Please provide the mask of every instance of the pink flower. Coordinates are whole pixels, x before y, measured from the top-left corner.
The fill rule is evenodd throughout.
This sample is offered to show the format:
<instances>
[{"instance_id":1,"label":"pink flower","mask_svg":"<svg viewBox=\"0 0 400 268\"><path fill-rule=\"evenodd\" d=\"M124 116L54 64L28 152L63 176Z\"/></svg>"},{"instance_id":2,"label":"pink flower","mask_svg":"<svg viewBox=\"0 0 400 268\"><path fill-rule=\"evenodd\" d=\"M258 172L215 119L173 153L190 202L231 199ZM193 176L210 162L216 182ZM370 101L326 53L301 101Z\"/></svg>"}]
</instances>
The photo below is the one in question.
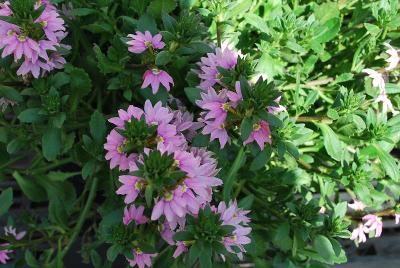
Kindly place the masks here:
<instances>
[{"instance_id":1,"label":"pink flower","mask_svg":"<svg viewBox=\"0 0 400 268\"><path fill-rule=\"evenodd\" d=\"M258 122L260 123L255 123L253 126L253 130L248 138L244 141L244 145L248 144L254 141L256 141L262 151L264 148L265 143L269 143L270 144L272 143L271 136L271 132L269 126L269 125L266 121L262 120Z\"/></svg>"},{"instance_id":2,"label":"pink flower","mask_svg":"<svg viewBox=\"0 0 400 268\"><path fill-rule=\"evenodd\" d=\"M185 241L179 241L176 243L177 247L174 252L173 255L174 258L177 258L178 257L183 253L188 251L188 247L186 246Z\"/></svg>"},{"instance_id":3,"label":"pink flower","mask_svg":"<svg viewBox=\"0 0 400 268\"><path fill-rule=\"evenodd\" d=\"M213 141L214 139L218 139L220 144L220 147L223 148L228 141L229 143L230 139L226 129L224 123L223 123L216 121L204 121L205 125L201 133L206 135L211 134L210 140Z\"/></svg>"},{"instance_id":4,"label":"pink flower","mask_svg":"<svg viewBox=\"0 0 400 268\"><path fill-rule=\"evenodd\" d=\"M364 225L361 223L359 223L358 227L353 230L350 239L353 240L357 240L358 238L358 243L361 243L366 242L367 239L365 233L363 232L368 232Z\"/></svg>"},{"instance_id":5,"label":"pink flower","mask_svg":"<svg viewBox=\"0 0 400 268\"><path fill-rule=\"evenodd\" d=\"M220 82L220 76L217 66L222 68L231 70L235 67L237 63L238 53L233 51L228 48L223 49L217 48L214 53L208 53L206 57L201 57L199 76L202 80L199 87L205 90Z\"/></svg>"},{"instance_id":6,"label":"pink flower","mask_svg":"<svg viewBox=\"0 0 400 268\"><path fill-rule=\"evenodd\" d=\"M229 99L231 103L229 104L234 108L236 108L239 102L239 101L243 100L243 97L241 91L240 82L238 81L236 81L235 86L235 91L237 92L230 91L226 92L228 93L226 94Z\"/></svg>"},{"instance_id":7,"label":"pink flower","mask_svg":"<svg viewBox=\"0 0 400 268\"><path fill-rule=\"evenodd\" d=\"M382 102L383 111L385 114L388 110L389 111L394 115L396 115L400 112L395 110L391 101L388 97L385 91L382 91L378 96L375 101L376 102Z\"/></svg>"},{"instance_id":8,"label":"pink flower","mask_svg":"<svg viewBox=\"0 0 400 268\"><path fill-rule=\"evenodd\" d=\"M118 112L118 117L114 117L109 119L108 121L113 124L117 127L120 128L124 128L125 124L125 122L129 121L133 118L139 120L140 120L143 114L144 113L142 109L139 108L132 105L130 105L126 111L122 109L119 109ZM148 99L146 102L147 103Z\"/></svg>"},{"instance_id":9,"label":"pink flower","mask_svg":"<svg viewBox=\"0 0 400 268\"><path fill-rule=\"evenodd\" d=\"M174 115L173 121L171 123L176 126L177 131L183 134L188 141L190 141L195 137L197 133L196 131L202 127L204 125L200 122L194 122L193 119L193 114L190 113L186 111L182 111L178 110L173 113Z\"/></svg>"},{"instance_id":10,"label":"pink flower","mask_svg":"<svg viewBox=\"0 0 400 268\"><path fill-rule=\"evenodd\" d=\"M222 225L230 225L236 227L232 235L228 237L224 237L223 243L227 251L237 255L239 259L243 259L243 252L247 252L242 245L250 244L251 240L247 235L253 230L249 227L244 227L251 221L246 215L251 211L245 211L237 207L236 201L230 201L228 208L224 202L220 202L217 209L217 213L221 215ZM238 253L232 249L232 245L238 247L240 251Z\"/></svg>"},{"instance_id":11,"label":"pink flower","mask_svg":"<svg viewBox=\"0 0 400 268\"><path fill-rule=\"evenodd\" d=\"M177 190L172 192L168 192L156 202L151 215L151 220L155 220L159 219L164 214L168 222L172 223L178 218L184 217L187 212L185 199L181 198L181 194Z\"/></svg>"},{"instance_id":12,"label":"pink flower","mask_svg":"<svg viewBox=\"0 0 400 268\"><path fill-rule=\"evenodd\" d=\"M375 231L375 237L380 237L382 233L383 224L381 218L377 216L372 214L367 214L369 215L365 215L362 219L364 222L365 232L368 232Z\"/></svg>"},{"instance_id":13,"label":"pink flower","mask_svg":"<svg viewBox=\"0 0 400 268\"><path fill-rule=\"evenodd\" d=\"M146 223L148 219L143 215L144 209L144 207L143 206L139 206L137 209L134 205L132 205L128 208L129 207L125 207L124 212L123 223L127 226L130 222L135 221L136 225L144 224Z\"/></svg>"},{"instance_id":14,"label":"pink flower","mask_svg":"<svg viewBox=\"0 0 400 268\"><path fill-rule=\"evenodd\" d=\"M366 207L366 205L362 203L362 202L355 199L353 199L353 204L348 204L349 207L356 211L363 211Z\"/></svg>"},{"instance_id":15,"label":"pink flower","mask_svg":"<svg viewBox=\"0 0 400 268\"><path fill-rule=\"evenodd\" d=\"M0 16L10 16L12 15L12 11L9 6L10 4L10 2L8 1L3 2L5 3L0 3Z\"/></svg>"},{"instance_id":16,"label":"pink flower","mask_svg":"<svg viewBox=\"0 0 400 268\"><path fill-rule=\"evenodd\" d=\"M26 235L26 231L22 231L18 233L17 234L16 228L15 228L11 226L6 226L5 228L4 226L5 235L7 236L11 236L9 235L13 236L16 240L20 240Z\"/></svg>"},{"instance_id":17,"label":"pink flower","mask_svg":"<svg viewBox=\"0 0 400 268\"><path fill-rule=\"evenodd\" d=\"M19 31L14 31L10 29L4 37L0 38L0 49L3 49L2 56L3 58L9 55L14 54L14 61L16 62L24 56L29 60L35 62L37 61L40 50L38 42L37 42L29 37L19 33Z\"/></svg>"},{"instance_id":18,"label":"pink flower","mask_svg":"<svg viewBox=\"0 0 400 268\"><path fill-rule=\"evenodd\" d=\"M8 263L6 262L11 258L8 255L14 252L12 251L14 250L3 249L1 250L0 251L0 263L4 264ZM0 244L0 246L4 246L3 247L11 245L8 243L2 243L4 244Z\"/></svg>"},{"instance_id":19,"label":"pink flower","mask_svg":"<svg viewBox=\"0 0 400 268\"><path fill-rule=\"evenodd\" d=\"M389 71L395 69L399 63L400 61L400 59L397 50L392 47L389 43L384 43L385 46L388 47L388 50L386 50L386 53L389 54L390 57L385 61L389 63L389 66L386 68L385 69Z\"/></svg>"},{"instance_id":20,"label":"pink flower","mask_svg":"<svg viewBox=\"0 0 400 268\"><path fill-rule=\"evenodd\" d=\"M284 111L287 109L284 106L280 105L278 107L274 106L268 106L267 109L269 113L278 113L282 111ZM276 101L274 102L279 103L281 99L281 97L278 97L278 98L274 100Z\"/></svg>"},{"instance_id":21,"label":"pink flower","mask_svg":"<svg viewBox=\"0 0 400 268\"><path fill-rule=\"evenodd\" d=\"M137 248L133 250L134 259L133 260L127 259L129 263L130 266L133 267L136 265L140 268L144 268L146 266L150 267L151 265L151 258L157 256L157 254L148 254L144 253L138 248Z\"/></svg>"},{"instance_id":22,"label":"pink flower","mask_svg":"<svg viewBox=\"0 0 400 268\"><path fill-rule=\"evenodd\" d=\"M128 155L123 151L123 147L127 140L122 136L115 130L112 130L107 137L107 141L104 145L104 149L107 150L105 157L106 160L110 160L110 168L112 169L118 166L121 171L129 169L129 165L131 161L137 160L137 154L133 153Z\"/></svg>"},{"instance_id":23,"label":"pink flower","mask_svg":"<svg viewBox=\"0 0 400 268\"><path fill-rule=\"evenodd\" d=\"M51 71L51 67L48 64L41 61L42 60L37 60L35 63L27 59L26 59L17 71L17 75L26 75L29 73L30 73L34 76L32 77L38 78L40 74L41 70Z\"/></svg>"},{"instance_id":24,"label":"pink flower","mask_svg":"<svg viewBox=\"0 0 400 268\"><path fill-rule=\"evenodd\" d=\"M398 224L400 223L400 214L395 214L395 223Z\"/></svg>"},{"instance_id":25,"label":"pink flower","mask_svg":"<svg viewBox=\"0 0 400 268\"><path fill-rule=\"evenodd\" d=\"M166 123L170 123L173 118L173 113L170 112L167 108L163 107L162 108L162 103L160 101L158 102L153 106L151 102L147 99L144 106L145 118L147 123L149 124L153 124L158 125L163 123L168 124Z\"/></svg>"},{"instance_id":26,"label":"pink flower","mask_svg":"<svg viewBox=\"0 0 400 268\"><path fill-rule=\"evenodd\" d=\"M56 43L59 41L59 37L63 36L65 30L66 30L64 26L64 21L63 19L59 17L59 15L56 10L49 9L45 9L40 16L40 17L34 22L42 24L43 30L45 34L48 39L49 40Z\"/></svg>"},{"instance_id":27,"label":"pink flower","mask_svg":"<svg viewBox=\"0 0 400 268\"><path fill-rule=\"evenodd\" d=\"M204 117L205 120L214 119L219 122L224 122L227 116L228 112L231 106L228 101L227 94L227 90L223 89L217 94L213 88L209 88L207 93L201 93L201 100L196 101L196 104L202 109L207 111Z\"/></svg>"},{"instance_id":28,"label":"pink flower","mask_svg":"<svg viewBox=\"0 0 400 268\"><path fill-rule=\"evenodd\" d=\"M174 83L172 77L166 72L162 70L156 69L158 68L153 68L152 70L148 70L144 73L143 78L143 83L141 87L142 89L148 87L150 84L152 89L153 94L157 94L160 84L161 83L169 92L170 88L170 84L174 85Z\"/></svg>"},{"instance_id":29,"label":"pink flower","mask_svg":"<svg viewBox=\"0 0 400 268\"><path fill-rule=\"evenodd\" d=\"M163 239L170 245L175 245L175 243L173 239L174 232L171 229L170 225L166 222L160 224L158 229L159 229L160 234Z\"/></svg>"},{"instance_id":30,"label":"pink flower","mask_svg":"<svg viewBox=\"0 0 400 268\"><path fill-rule=\"evenodd\" d=\"M138 177L129 175L120 175L119 180L123 185L115 192L119 195L125 195L125 199L124 200L125 204L129 204L135 201L138 196L140 192L144 187L143 181Z\"/></svg>"},{"instance_id":31,"label":"pink flower","mask_svg":"<svg viewBox=\"0 0 400 268\"><path fill-rule=\"evenodd\" d=\"M164 48L165 44L165 43L161 41L162 37L161 34L157 34L153 37L150 32L146 30L144 34L138 31L137 30L136 34L129 34L128 37L133 39L127 42L128 46L129 44L128 50L133 53L139 54L143 52L148 49L160 49Z\"/></svg>"}]
</instances>

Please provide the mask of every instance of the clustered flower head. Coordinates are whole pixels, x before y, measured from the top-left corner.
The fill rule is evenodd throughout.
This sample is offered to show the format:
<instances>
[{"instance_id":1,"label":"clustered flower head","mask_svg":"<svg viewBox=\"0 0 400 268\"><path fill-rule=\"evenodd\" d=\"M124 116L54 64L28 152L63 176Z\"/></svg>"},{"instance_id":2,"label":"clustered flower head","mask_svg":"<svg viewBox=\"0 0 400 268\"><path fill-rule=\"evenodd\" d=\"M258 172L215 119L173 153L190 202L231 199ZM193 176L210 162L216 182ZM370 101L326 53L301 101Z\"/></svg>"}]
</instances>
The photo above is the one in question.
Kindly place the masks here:
<instances>
[{"instance_id":1,"label":"clustered flower head","mask_svg":"<svg viewBox=\"0 0 400 268\"><path fill-rule=\"evenodd\" d=\"M246 115L250 114L251 117L255 107L248 107L243 104L246 100L249 104L252 97L257 103L262 103L271 96L267 96L263 100L258 93L249 92L255 96L248 96L243 94L240 81L235 81L232 85L228 85L223 82L223 78L222 69L229 72L233 72L239 59L239 54L227 48L222 50L217 48L215 53L208 53L206 57L201 58L200 67L200 71L195 71L201 80L199 87L202 89L201 98L196 103L203 111L200 115L199 122L204 123L202 134L206 135L210 135L210 141L218 140L222 149L230 140L229 131L234 129L241 125ZM256 142L260 149L264 150L265 144L272 144L272 139L271 130L268 121L259 117L252 117L251 132L246 137L242 137L244 145ZM265 107L256 107L264 114L269 113L273 114L283 111L285 107L278 105L271 105L265 104ZM266 91L267 84L261 79L255 83L254 87L262 90ZM271 100L277 104L280 100L279 95L275 99ZM252 87L248 91L258 91ZM261 85L266 86L261 89Z\"/></svg>"},{"instance_id":2,"label":"clustered flower head","mask_svg":"<svg viewBox=\"0 0 400 268\"><path fill-rule=\"evenodd\" d=\"M144 72L143 79L142 89L151 86L153 94L157 93L161 84L168 92L174 84L172 77L165 71L158 68L155 64L155 58L157 52L165 47L165 44L162 40L162 34L157 34L152 36L150 32L146 31L143 33L138 31L134 34L129 34L127 38L131 39L127 42L129 51L136 54L141 54L147 52L145 60L145 64L150 68Z\"/></svg>"},{"instance_id":3,"label":"clustered flower head","mask_svg":"<svg viewBox=\"0 0 400 268\"><path fill-rule=\"evenodd\" d=\"M18 232L17 232L16 228L15 228L11 226L7 226L5 227L4 228L4 233L7 238L7 236L11 236L16 240L20 240L26 235L26 231ZM9 254L11 254L15 251L8 249L1 249L0 252L0 263L5 264L10 260L10 258ZM0 244L1 247L5 247L10 246L10 243L4 243Z\"/></svg>"},{"instance_id":4,"label":"clustered flower head","mask_svg":"<svg viewBox=\"0 0 400 268\"><path fill-rule=\"evenodd\" d=\"M400 112L395 110L391 101L388 97L386 90L385 83L382 73L372 69L366 68L361 71L365 73L372 79L372 86L379 89L379 94L375 101L376 102L381 102L383 107L383 112L385 113L389 110L394 116ZM386 60L390 65L384 69L387 71L391 71L395 69L399 64L400 60L397 49L393 48L389 43L383 43L389 49L385 51L390 57Z\"/></svg>"},{"instance_id":5,"label":"clustered flower head","mask_svg":"<svg viewBox=\"0 0 400 268\"><path fill-rule=\"evenodd\" d=\"M63 46L61 42L67 34L63 19L59 15L55 7L47 1L40 1L30 8L33 15L36 10L39 14L33 21L26 23L26 18L21 18L18 10L13 10L13 2L5 1L0 7L0 13L2 16L9 17L11 22L0 21L0 49L3 49L2 58L13 55L14 61L21 65L17 71L17 75L25 75L30 73L37 79L41 73L49 72L54 69L61 69L66 62L62 56L57 50Z\"/></svg>"},{"instance_id":6,"label":"clustered flower head","mask_svg":"<svg viewBox=\"0 0 400 268\"><path fill-rule=\"evenodd\" d=\"M188 216L196 217L203 208L212 202L213 188L222 185L222 180L216 177L219 170L212 153L202 148L190 147L188 141L202 124L193 121L193 117L190 113L180 110L174 111L158 102L154 105L147 99L143 109L130 105L126 110L120 109L117 117L110 118L109 122L115 126L107 137L107 141L104 147L107 152L106 159L110 161L110 168L118 168L129 173L118 176L121 185L115 193L124 197L125 206L122 221L125 226L138 226L156 222L159 227L160 236L169 244L178 246L173 257L177 257L187 249L187 243L173 240L173 234L184 228ZM221 224L236 226L231 235L221 240L229 252L240 255L244 250L243 246L251 241L246 236L252 230L248 227L241 227L241 223L246 224L250 221L245 215L249 212L240 210L235 201L227 207L222 202L215 212L221 214ZM151 260L156 254L152 252L148 252L141 247L139 242L132 250L132 254L127 258L130 265L142 267L151 266ZM240 252L232 251L231 247L238 247Z\"/></svg>"}]
</instances>

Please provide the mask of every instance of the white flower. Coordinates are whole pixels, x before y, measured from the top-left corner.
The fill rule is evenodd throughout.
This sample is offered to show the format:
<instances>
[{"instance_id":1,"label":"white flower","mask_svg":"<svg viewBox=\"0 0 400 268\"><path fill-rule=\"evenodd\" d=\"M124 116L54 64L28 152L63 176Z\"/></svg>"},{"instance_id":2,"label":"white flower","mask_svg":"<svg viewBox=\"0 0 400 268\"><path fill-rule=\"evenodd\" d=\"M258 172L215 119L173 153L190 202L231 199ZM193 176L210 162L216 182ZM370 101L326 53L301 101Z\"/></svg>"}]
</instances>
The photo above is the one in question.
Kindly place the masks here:
<instances>
[{"instance_id":1,"label":"white flower","mask_svg":"<svg viewBox=\"0 0 400 268\"><path fill-rule=\"evenodd\" d=\"M355 199L353 199L353 203L352 204L348 204L349 207L356 211L363 211L366 207L366 205L362 203L362 202Z\"/></svg>"},{"instance_id":2,"label":"white flower","mask_svg":"<svg viewBox=\"0 0 400 268\"><path fill-rule=\"evenodd\" d=\"M379 73L376 71L372 69L364 69L361 71L368 74L368 75L372 80L372 85L379 88L381 92L385 92L385 82L383 78L381 73Z\"/></svg>"},{"instance_id":3,"label":"white flower","mask_svg":"<svg viewBox=\"0 0 400 268\"><path fill-rule=\"evenodd\" d=\"M388 47L388 50L385 52L391 56L387 59L386 60L389 64L389 65L386 69L387 71L395 69L397 65L398 65L400 60L397 50L392 47L389 43L384 43L385 46Z\"/></svg>"}]
</instances>

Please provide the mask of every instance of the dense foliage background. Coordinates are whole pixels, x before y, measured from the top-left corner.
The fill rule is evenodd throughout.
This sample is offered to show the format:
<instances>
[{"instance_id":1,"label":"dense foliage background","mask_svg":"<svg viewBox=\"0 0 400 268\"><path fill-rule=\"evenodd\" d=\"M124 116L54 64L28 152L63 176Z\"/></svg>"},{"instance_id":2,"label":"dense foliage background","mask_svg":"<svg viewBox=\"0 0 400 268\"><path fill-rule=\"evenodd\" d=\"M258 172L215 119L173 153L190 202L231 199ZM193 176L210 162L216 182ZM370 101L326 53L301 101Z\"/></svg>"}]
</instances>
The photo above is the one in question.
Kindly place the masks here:
<instances>
[{"instance_id":1,"label":"dense foliage background","mask_svg":"<svg viewBox=\"0 0 400 268\"><path fill-rule=\"evenodd\" d=\"M13 250L11 264L19 268L25 263L30 267L63 267L64 260L74 246L78 248L82 263L90 263L94 267L110 267L124 255L133 258L124 248L145 241L145 253L159 253L151 259L154 267L189 267L188 263L211 268L204 258L213 259L212 267L235 267L241 262L254 263L256 267L323 267L347 261L339 239L348 239L367 215L392 219L399 214L400 178L397 147L400 139L400 98L399 69L387 70L388 47L384 43L400 48L400 20L398 1L286 1L214 0L206 1L184 0L76 0L70 1L52 0L64 22L67 34L58 50L66 60L65 66L34 78L33 74L17 75L21 63L10 56L0 58L0 105L4 108L0 115L0 180L3 185L15 181L18 187L1 186L0 214L5 223L27 232L21 240L6 234L1 236L3 250ZM124 199L115 194L121 183L117 178L124 174L105 160L106 137L114 126L106 121L130 105L143 108L147 99L154 105L159 101L174 110L183 109L193 114L196 122L202 111L198 101L202 98L198 73L200 59L221 46L240 52L235 68L218 68L220 83L214 88L223 87L234 90L236 81L240 81L245 100L247 90L255 102L243 104L240 122L227 117L234 122L229 133L231 141L225 147L197 129L187 146L204 147L213 152L223 185L214 188L212 205L237 199L239 208L250 211L251 243L245 246L246 252L243 261L232 255L224 262L216 248L210 253L186 253L177 258L172 258L175 248L162 240L156 226L122 226ZM261 149L255 142L243 146L255 123L250 110L256 110L257 101L268 103L262 108L284 106L285 110L260 116L267 121L271 129L271 142ZM165 47L156 54L139 54L128 51L127 36L137 31L161 34ZM169 92L162 85L155 95L150 88L141 89L144 73L151 62L172 76L174 84ZM13 194L19 191L31 202L29 206L13 214ZM363 209L349 209L347 203L351 198L364 204ZM11 4L32 5L32 0L10 0ZM364 70L368 68L378 72L372 80ZM384 93L372 82L376 79L383 82ZM181 234L176 240L188 241L186 234ZM380 98L387 95L393 108ZM45 214L34 208L49 207ZM377 228L371 228L370 237L376 236ZM26 12L35 12L29 5ZM7 21L3 13L0 19Z\"/></svg>"}]
</instances>

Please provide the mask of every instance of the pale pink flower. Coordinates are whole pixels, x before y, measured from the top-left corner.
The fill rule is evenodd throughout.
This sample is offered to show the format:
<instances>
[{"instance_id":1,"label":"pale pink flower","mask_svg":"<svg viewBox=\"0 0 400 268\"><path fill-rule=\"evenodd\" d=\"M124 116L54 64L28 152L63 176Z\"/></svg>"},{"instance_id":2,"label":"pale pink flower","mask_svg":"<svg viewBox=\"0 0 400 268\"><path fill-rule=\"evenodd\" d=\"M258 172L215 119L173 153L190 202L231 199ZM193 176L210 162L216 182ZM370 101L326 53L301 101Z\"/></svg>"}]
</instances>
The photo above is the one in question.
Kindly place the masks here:
<instances>
[{"instance_id":1,"label":"pale pink flower","mask_svg":"<svg viewBox=\"0 0 400 268\"><path fill-rule=\"evenodd\" d=\"M184 217L187 213L185 200L181 197L181 193L178 191L171 191L173 192L168 192L164 194L164 196L159 199L154 206L151 216L151 220L155 220L159 219L164 214L166 218L169 223L175 222L175 218Z\"/></svg>"},{"instance_id":2,"label":"pale pink flower","mask_svg":"<svg viewBox=\"0 0 400 268\"><path fill-rule=\"evenodd\" d=\"M125 122L135 119L140 120L143 114L144 113L142 109L139 108L132 105L130 105L126 111L122 109L119 109L118 112L118 117L113 117L108 120L109 122L113 124L117 127L120 128L124 128L125 124Z\"/></svg>"},{"instance_id":3,"label":"pale pink flower","mask_svg":"<svg viewBox=\"0 0 400 268\"><path fill-rule=\"evenodd\" d=\"M353 203L351 205L349 202L348 207L349 207L356 211L363 211L366 207L366 205L360 201L359 201L355 199L353 199Z\"/></svg>"},{"instance_id":4,"label":"pale pink flower","mask_svg":"<svg viewBox=\"0 0 400 268\"><path fill-rule=\"evenodd\" d=\"M372 85L380 89L380 91L385 91L385 82L383 78L382 74L372 69L370 69L366 68L368 69L364 69L361 71L368 74L368 75L372 80Z\"/></svg>"},{"instance_id":5,"label":"pale pink flower","mask_svg":"<svg viewBox=\"0 0 400 268\"><path fill-rule=\"evenodd\" d=\"M19 32L10 29L5 36L0 38L0 49L3 49L2 56L3 58L9 55L13 54L15 63L24 56L29 60L35 62L37 61L40 50L38 42L34 40L29 37L19 33Z\"/></svg>"},{"instance_id":6,"label":"pale pink flower","mask_svg":"<svg viewBox=\"0 0 400 268\"><path fill-rule=\"evenodd\" d=\"M45 9L40 16L36 19L35 23L40 23L45 34L48 39L49 40L56 43L58 42L60 37L64 36L64 31L66 30L64 26L64 20L61 18L56 10L46 9Z\"/></svg>"},{"instance_id":7,"label":"pale pink flower","mask_svg":"<svg viewBox=\"0 0 400 268\"><path fill-rule=\"evenodd\" d=\"M400 60L397 49L393 48L389 43L384 43L384 45L389 49L385 52L391 56L385 61L389 63L389 66L385 68L385 69L389 71L395 69L399 63L400 61Z\"/></svg>"},{"instance_id":8,"label":"pale pink flower","mask_svg":"<svg viewBox=\"0 0 400 268\"><path fill-rule=\"evenodd\" d=\"M167 124L170 123L173 118L174 114L170 112L168 108L162 107L162 105L161 101L157 102L153 107L152 103L148 100L147 99L144 106L145 118L147 123L154 125L152 124L158 125L163 123Z\"/></svg>"},{"instance_id":9,"label":"pale pink flower","mask_svg":"<svg viewBox=\"0 0 400 268\"><path fill-rule=\"evenodd\" d=\"M365 232L368 232L375 231L375 237L380 237L382 233L383 224L381 218L377 216L372 214L367 214L369 215L365 215L362 219L364 222Z\"/></svg>"},{"instance_id":10,"label":"pale pink flower","mask_svg":"<svg viewBox=\"0 0 400 268\"><path fill-rule=\"evenodd\" d=\"M165 71L155 68L153 68L153 69L145 71L144 75L143 76L143 83L141 87L142 89L148 87L150 84L152 89L153 94L157 93L159 89L160 83L165 87L167 91L170 91L170 84L174 85L174 83L172 77Z\"/></svg>"},{"instance_id":11,"label":"pale pink flower","mask_svg":"<svg viewBox=\"0 0 400 268\"><path fill-rule=\"evenodd\" d=\"M125 199L124 200L125 204L129 204L135 201L141 191L144 187L143 180L140 178L135 176L127 175L121 175L120 177L119 175L119 180L122 184L122 186L115 192L119 195L125 195Z\"/></svg>"},{"instance_id":12,"label":"pale pink flower","mask_svg":"<svg viewBox=\"0 0 400 268\"><path fill-rule=\"evenodd\" d=\"M358 227L354 229L353 228L352 234L350 238L351 240L355 240L359 242L357 243L362 243L366 242L367 238L366 237L365 232L368 232L362 223L359 223Z\"/></svg>"},{"instance_id":13,"label":"pale pink flower","mask_svg":"<svg viewBox=\"0 0 400 268\"><path fill-rule=\"evenodd\" d=\"M143 215L144 209L144 207L143 206L139 206L137 209L134 205L132 205L128 208L129 207L125 207L124 211L123 222L126 225L133 221L137 224L136 225L144 224L148 221L147 217Z\"/></svg>"},{"instance_id":14,"label":"pale pink flower","mask_svg":"<svg viewBox=\"0 0 400 268\"><path fill-rule=\"evenodd\" d=\"M228 101L227 94L227 90L223 89L217 94L213 88L209 88L207 93L201 93L201 100L196 101L196 104L202 109L207 111L205 114L204 119L207 120L211 119L215 119L219 122L224 122L227 116L229 108L231 107Z\"/></svg>"},{"instance_id":15,"label":"pale pink flower","mask_svg":"<svg viewBox=\"0 0 400 268\"><path fill-rule=\"evenodd\" d=\"M248 236L250 233L252 229L249 227L238 227L233 231L233 235L228 237L224 237L223 243L228 252L231 252L232 254L236 254L240 260L243 260L243 253L246 252L246 251L243 245L251 244L251 240ZM240 251L238 252L232 249L232 245L238 247Z\"/></svg>"},{"instance_id":16,"label":"pale pink flower","mask_svg":"<svg viewBox=\"0 0 400 268\"><path fill-rule=\"evenodd\" d=\"M326 208L323 206L322 206L319 211L319 213L324 214L326 212Z\"/></svg>"},{"instance_id":17,"label":"pale pink flower","mask_svg":"<svg viewBox=\"0 0 400 268\"><path fill-rule=\"evenodd\" d=\"M35 62L31 61L27 59L26 59L17 71L17 75L26 75L29 73L31 73L33 77L38 78L40 74L41 70L50 71L51 69L50 65L41 61L42 60L38 60Z\"/></svg>"},{"instance_id":18,"label":"pale pink flower","mask_svg":"<svg viewBox=\"0 0 400 268\"><path fill-rule=\"evenodd\" d=\"M235 199L235 201L231 201L230 200L228 208L225 203L226 202L220 202L218 206L217 211L220 215L221 213L221 218L223 225L230 225L238 227L241 225L245 224L246 225L250 222L250 218L246 216L251 211L247 210L247 211L242 209L237 206L237 203Z\"/></svg>"},{"instance_id":19,"label":"pale pink flower","mask_svg":"<svg viewBox=\"0 0 400 268\"><path fill-rule=\"evenodd\" d=\"M395 214L395 223L398 224L400 223L400 214Z\"/></svg>"},{"instance_id":20,"label":"pale pink flower","mask_svg":"<svg viewBox=\"0 0 400 268\"><path fill-rule=\"evenodd\" d=\"M243 100L243 97L241 91L240 82L238 81L236 81L235 86L235 91L237 92L229 91L226 94L230 101L230 105L234 108L236 108L239 102Z\"/></svg>"},{"instance_id":21,"label":"pale pink flower","mask_svg":"<svg viewBox=\"0 0 400 268\"><path fill-rule=\"evenodd\" d=\"M128 37L132 39L126 43L129 45L128 50L133 53L139 54L144 52L145 51L150 48L155 49L160 49L164 48L165 44L162 40L161 42L162 38L161 34L157 34L153 37L149 31L145 31L144 35L142 32L137 31L136 34L129 34Z\"/></svg>"},{"instance_id":22,"label":"pale pink flower","mask_svg":"<svg viewBox=\"0 0 400 268\"><path fill-rule=\"evenodd\" d=\"M269 125L266 121L262 120L253 125L253 130L249 136L243 143L245 145L250 143L254 141L258 144L262 152L263 148L264 150L265 143L269 143L270 144L272 143L271 136L271 132L269 126Z\"/></svg>"},{"instance_id":23,"label":"pale pink flower","mask_svg":"<svg viewBox=\"0 0 400 268\"><path fill-rule=\"evenodd\" d=\"M204 121L202 122L206 124L205 125L201 133L206 135L210 134L210 140L213 141L214 139L218 139L220 144L220 147L223 148L226 144L226 143L230 141L227 131L223 122L213 121Z\"/></svg>"},{"instance_id":24,"label":"pale pink flower","mask_svg":"<svg viewBox=\"0 0 400 268\"><path fill-rule=\"evenodd\" d=\"M273 113L273 114L281 112L286 110L286 108L284 106L280 105L278 107L274 106L268 106L267 109L269 113ZM275 100L276 103L279 103L281 99L281 96L276 99Z\"/></svg>"},{"instance_id":25,"label":"pale pink flower","mask_svg":"<svg viewBox=\"0 0 400 268\"><path fill-rule=\"evenodd\" d=\"M158 229L160 233L160 235L164 240L165 241L170 245L175 245L175 243L173 239L174 232L171 229L170 225L166 222L162 223L163 224L158 225Z\"/></svg>"},{"instance_id":26,"label":"pale pink flower","mask_svg":"<svg viewBox=\"0 0 400 268\"><path fill-rule=\"evenodd\" d=\"M15 228L11 226L6 226L5 228L4 226L4 231L6 236L10 236L10 235L14 237L16 240L20 240L26 235L26 231L22 231L18 233L17 234L16 228Z\"/></svg>"},{"instance_id":27,"label":"pale pink flower","mask_svg":"<svg viewBox=\"0 0 400 268\"><path fill-rule=\"evenodd\" d=\"M396 115L400 112L395 110L391 101L388 97L385 91L381 92L380 93L376 99L375 102L382 102L382 109L385 114L388 110L389 111L394 115Z\"/></svg>"},{"instance_id":28,"label":"pale pink flower","mask_svg":"<svg viewBox=\"0 0 400 268\"><path fill-rule=\"evenodd\" d=\"M157 256L157 254L148 254L144 253L138 248L134 249L133 250L134 260L127 259L129 263L130 266L133 267L137 265L139 268L143 268L146 266L151 267L152 263L151 262L151 258Z\"/></svg>"}]
</instances>

